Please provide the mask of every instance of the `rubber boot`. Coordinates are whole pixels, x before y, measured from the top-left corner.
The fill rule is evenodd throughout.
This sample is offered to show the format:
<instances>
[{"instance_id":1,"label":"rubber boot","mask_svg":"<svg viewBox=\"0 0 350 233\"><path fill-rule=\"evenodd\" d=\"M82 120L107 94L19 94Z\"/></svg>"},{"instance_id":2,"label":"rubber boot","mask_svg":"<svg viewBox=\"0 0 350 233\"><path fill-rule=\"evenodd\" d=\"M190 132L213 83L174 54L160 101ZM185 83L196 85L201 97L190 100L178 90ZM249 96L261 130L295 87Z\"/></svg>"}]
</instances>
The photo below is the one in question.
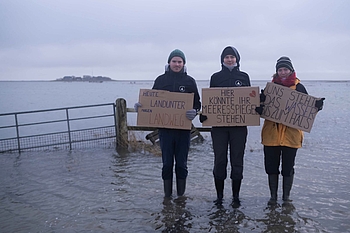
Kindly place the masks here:
<instances>
[{"instance_id":1,"label":"rubber boot","mask_svg":"<svg viewBox=\"0 0 350 233\"><path fill-rule=\"evenodd\" d=\"M268 175L268 181L270 192L271 197L270 198L268 202L268 205L273 205L277 204L277 200L278 184L279 175L277 174L270 174L272 175Z\"/></svg>"},{"instance_id":2,"label":"rubber boot","mask_svg":"<svg viewBox=\"0 0 350 233\"><path fill-rule=\"evenodd\" d=\"M164 182L163 181L164 185L164 189L165 197L170 197L172 194L172 181L171 179L169 180L163 180Z\"/></svg>"},{"instance_id":3,"label":"rubber boot","mask_svg":"<svg viewBox=\"0 0 350 233\"><path fill-rule=\"evenodd\" d=\"M283 177L283 195L282 200L285 202L291 202L292 200L290 198L290 193L293 183L293 181L294 175L287 177Z\"/></svg>"},{"instance_id":4,"label":"rubber boot","mask_svg":"<svg viewBox=\"0 0 350 233\"><path fill-rule=\"evenodd\" d=\"M233 201L233 205L237 207L241 206L240 205L239 192L240 192L241 182L243 180L232 180L232 185Z\"/></svg>"},{"instance_id":5,"label":"rubber boot","mask_svg":"<svg viewBox=\"0 0 350 233\"><path fill-rule=\"evenodd\" d=\"M217 199L214 201L215 205L222 205L223 200L224 184L224 180L222 180L214 179L216 191L217 193Z\"/></svg>"},{"instance_id":6,"label":"rubber boot","mask_svg":"<svg viewBox=\"0 0 350 233\"><path fill-rule=\"evenodd\" d=\"M177 195L179 196L183 196L185 191L186 185L186 179L178 179L176 180L177 188Z\"/></svg>"}]
</instances>

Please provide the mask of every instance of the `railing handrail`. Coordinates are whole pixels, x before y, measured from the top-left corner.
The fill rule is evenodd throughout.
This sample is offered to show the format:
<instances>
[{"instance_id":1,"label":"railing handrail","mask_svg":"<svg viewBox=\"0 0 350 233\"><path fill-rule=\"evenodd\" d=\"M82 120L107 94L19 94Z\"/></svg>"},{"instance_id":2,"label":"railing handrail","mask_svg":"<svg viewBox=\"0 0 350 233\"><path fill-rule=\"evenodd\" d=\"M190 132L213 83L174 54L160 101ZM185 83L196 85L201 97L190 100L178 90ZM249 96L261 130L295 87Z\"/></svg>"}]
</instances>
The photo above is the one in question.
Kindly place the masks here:
<instances>
[{"instance_id":1,"label":"railing handrail","mask_svg":"<svg viewBox=\"0 0 350 233\"><path fill-rule=\"evenodd\" d=\"M98 104L78 106L66 107L27 111L7 113L0 114L0 117L15 121L3 122L1 123L0 130L13 130L15 137L8 135L10 137L3 136L0 141L4 147L0 149L1 152L8 151L16 151L20 152L25 149L29 149L46 147L50 147L58 145L67 145L71 151L73 143L93 141L110 138L114 138L114 143L116 135L115 103L106 103L102 104ZM50 124L55 124L58 126L50 127L46 133L40 132L42 133L30 134L21 132L21 128L34 127L40 125L44 127ZM74 122L84 122L84 120L88 120L100 118L109 118L107 117L113 118L113 124L109 123L106 121L90 121L92 124L83 125L80 127L72 129L70 125ZM38 119L28 118L31 114L41 113L44 114L51 112L51 114L45 115L45 119L39 118ZM74 112L74 109L87 109L89 108L96 108L97 110L93 109L81 112ZM66 122L66 126L60 126L59 124L63 123ZM100 108L106 106L111 106L112 112L110 108ZM23 119L19 121L19 116L23 116ZM26 141L33 144L25 145ZM48 141L42 139L47 136ZM88 139L85 138L84 134L88 135ZM13 146L15 141L18 146ZM62 110L65 114L61 114ZM79 135L72 135L78 133ZM30 133L32 132L27 130Z\"/></svg>"},{"instance_id":2,"label":"railing handrail","mask_svg":"<svg viewBox=\"0 0 350 233\"><path fill-rule=\"evenodd\" d=\"M102 106L115 105L115 103L105 103L103 104L85 105L81 106L63 107L59 108L47 109L38 110L26 111L19 112L5 113L0 113L0 116L13 115L25 114L32 113L45 112L52 111L56 111L70 109L86 108L91 107L97 107Z\"/></svg>"}]
</instances>

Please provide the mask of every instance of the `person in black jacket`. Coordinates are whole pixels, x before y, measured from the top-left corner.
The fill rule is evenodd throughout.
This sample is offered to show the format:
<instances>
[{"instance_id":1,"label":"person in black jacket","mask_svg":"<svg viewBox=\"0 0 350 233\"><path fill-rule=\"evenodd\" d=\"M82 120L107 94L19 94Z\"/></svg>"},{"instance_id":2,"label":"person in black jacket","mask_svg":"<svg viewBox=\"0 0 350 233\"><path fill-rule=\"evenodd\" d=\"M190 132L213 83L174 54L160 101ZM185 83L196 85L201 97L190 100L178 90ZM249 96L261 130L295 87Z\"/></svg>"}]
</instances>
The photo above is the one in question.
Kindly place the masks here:
<instances>
[{"instance_id":1,"label":"person in black jacket","mask_svg":"<svg viewBox=\"0 0 350 233\"><path fill-rule=\"evenodd\" d=\"M233 205L238 206L240 205L239 192L240 192L241 182L243 178L243 160L247 136L247 126L232 126L230 127L212 127L211 132L214 154L214 167L213 171L215 186L217 194L217 198L214 202L218 205L222 204L224 189L224 182L227 177L228 151L228 146L230 149L230 156L231 172L230 177L232 181ZM240 71L240 56L236 48L229 46L222 51L221 58L222 70L211 75L210 86L211 88L218 87L234 87L251 86L249 76L247 73ZM202 122L206 119L202 115L199 120Z\"/></svg>"},{"instance_id":2,"label":"person in black jacket","mask_svg":"<svg viewBox=\"0 0 350 233\"><path fill-rule=\"evenodd\" d=\"M184 195L186 184L186 179L188 174L187 165L187 161L190 144L190 130L175 129L159 128L159 137L162 154L162 160L163 164L162 171L162 177L164 185L164 189L165 197L170 197L172 194L174 158L175 160L175 168L177 192L178 197ZM168 63L165 68L165 73L157 77L154 82L152 89L160 90L164 90L172 92L190 93L194 93L193 109L187 110L186 117L190 120L194 119L201 107L200 98L196 82L192 77L187 74L185 65L186 63L186 59L184 53L178 49L173 50L168 57ZM136 112L141 105L139 102L134 105Z\"/></svg>"}]
</instances>

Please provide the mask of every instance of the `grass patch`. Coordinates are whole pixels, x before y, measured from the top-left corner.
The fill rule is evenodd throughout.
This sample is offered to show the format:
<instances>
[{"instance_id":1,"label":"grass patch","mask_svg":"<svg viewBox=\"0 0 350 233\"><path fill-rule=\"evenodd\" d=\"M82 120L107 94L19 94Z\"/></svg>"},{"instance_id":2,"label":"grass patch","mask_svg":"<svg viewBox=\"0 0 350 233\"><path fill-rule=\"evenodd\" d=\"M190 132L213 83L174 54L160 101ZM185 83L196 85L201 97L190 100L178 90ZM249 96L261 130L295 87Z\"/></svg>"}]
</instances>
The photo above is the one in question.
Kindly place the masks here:
<instances>
[{"instance_id":1,"label":"grass patch","mask_svg":"<svg viewBox=\"0 0 350 233\"><path fill-rule=\"evenodd\" d=\"M144 154L152 154L157 156L161 156L161 150L159 145L157 144L154 145L149 141L142 140L142 135L145 133L143 132L129 131L129 136L128 134L129 140L129 151L134 152L138 152Z\"/></svg>"}]
</instances>

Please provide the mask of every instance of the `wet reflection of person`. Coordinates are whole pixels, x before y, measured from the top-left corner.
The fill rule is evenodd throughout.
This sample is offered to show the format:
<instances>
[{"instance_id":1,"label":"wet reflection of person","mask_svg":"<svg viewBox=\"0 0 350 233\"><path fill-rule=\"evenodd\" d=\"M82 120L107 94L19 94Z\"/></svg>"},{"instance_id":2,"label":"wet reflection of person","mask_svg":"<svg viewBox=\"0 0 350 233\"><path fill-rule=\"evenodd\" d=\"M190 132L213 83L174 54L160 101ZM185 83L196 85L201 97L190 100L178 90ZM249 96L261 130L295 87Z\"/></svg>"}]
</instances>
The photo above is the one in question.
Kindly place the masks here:
<instances>
[{"instance_id":1,"label":"wet reflection of person","mask_svg":"<svg viewBox=\"0 0 350 233\"><path fill-rule=\"evenodd\" d=\"M266 228L264 231L262 228L262 232L296 232L295 228L296 222L293 218L294 213L295 209L294 205L291 203L286 204L288 205L282 205L282 208L280 208L280 205L269 205L265 210L266 214L266 217L260 220L257 220L263 222L265 226L266 224Z\"/></svg>"},{"instance_id":2,"label":"wet reflection of person","mask_svg":"<svg viewBox=\"0 0 350 233\"><path fill-rule=\"evenodd\" d=\"M219 208L215 209L215 211L214 212L210 214L210 218L209 225L217 231L215 232L240 232L239 229L239 225L243 223L247 218L243 212L238 209L234 209L233 211L226 209L221 205Z\"/></svg>"},{"instance_id":3,"label":"wet reflection of person","mask_svg":"<svg viewBox=\"0 0 350 233\"><path fill-rule=\"evenodd\" d=\"M161 212L163 216L162 223L164 224L163 227L158 228L157 230L163 229L162 232L182 232L186 233L191 231L191 228L192 224L188 221L192 218L192 214L186 208L186 203L187 199L185 196L181 196L176 199L172 200L167 198L164 199L163 204L163 208L162 212Z\"/></svg>"}]
</instances>

